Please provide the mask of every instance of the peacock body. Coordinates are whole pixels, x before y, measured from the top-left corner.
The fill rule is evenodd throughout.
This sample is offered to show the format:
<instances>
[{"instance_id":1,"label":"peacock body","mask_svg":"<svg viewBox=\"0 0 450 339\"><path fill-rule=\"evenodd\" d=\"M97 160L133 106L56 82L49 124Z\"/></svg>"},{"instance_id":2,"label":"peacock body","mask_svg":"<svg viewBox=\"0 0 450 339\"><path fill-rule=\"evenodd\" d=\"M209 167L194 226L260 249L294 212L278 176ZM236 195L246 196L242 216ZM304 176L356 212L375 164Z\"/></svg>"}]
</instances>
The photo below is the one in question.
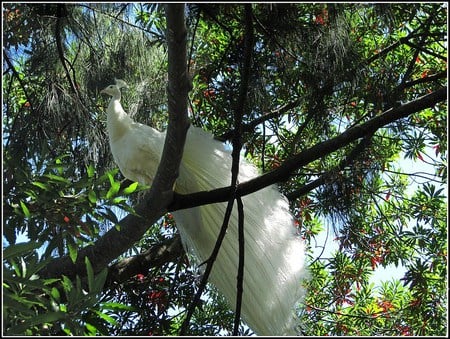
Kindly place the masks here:
<instances>
[{"instance_id":1,"label":"peacock body","mask_svg":"<svg viewBox=\"0 0 450 339\"><path fill-rule=\"evenodd\" d=\"M245 222L244 226L245 248L244 284L243 288L242 317L258 335L290 335L295 333L293 329L293 308L302 296L301 280L304 276L304 250L302 241L298 238L287 200L274 185L243 197ZM129 179L147 185L151 184L161 157L165 134L145 125L133 121L123 109L120 103L120 88L126 85L120 80L101 91L112 96L107 109L107 126L112 154L123 175ZM223 144L213 139L212 135L199 128L191 127L188 132L179 174L175 188L178 193L186 194L228 186L231 182L231 153L225 149ZM173 212L174 217L186 251L193 254L200 264L208 259L213 249L223 222L227 203L217 203ZM236 281L239 256L238 246L237 213L233 211L228 229L209 279L224 295L233 308L236 297ZM239 171L239 182L244 182L256 177L258 173L254 166L242 160Z\"/></svg>"}]
</instances>

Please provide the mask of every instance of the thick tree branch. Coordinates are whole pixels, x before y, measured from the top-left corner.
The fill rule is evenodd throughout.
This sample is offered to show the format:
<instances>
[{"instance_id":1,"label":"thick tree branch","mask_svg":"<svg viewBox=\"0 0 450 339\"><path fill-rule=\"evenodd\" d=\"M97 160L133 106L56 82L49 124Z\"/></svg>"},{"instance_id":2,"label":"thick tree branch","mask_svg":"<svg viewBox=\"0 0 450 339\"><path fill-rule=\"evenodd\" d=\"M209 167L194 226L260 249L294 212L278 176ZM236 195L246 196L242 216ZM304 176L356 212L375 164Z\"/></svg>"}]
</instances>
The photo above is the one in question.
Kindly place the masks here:
<instances>
[{"instance_id":1,"label":"thick tree branch","mask_svg":"<svg viewBox=\"0 0 450 339\"><path fill-rule=\"evenodd\" d=\"M401 89L412 87L418 84L424 84L422 83L432 82L436 81L440 79L446 79L447 77L447 72L439 72L439 73L428 75L422 78L421 78L414 80L408 81L402 86L403 88Z\"/></svg>"},{"instance_id":2,"label":"thick tree branch","mask_svg":"<svg viewBox=\"0 0 450 339\"><path fill-rule=\"evenodd\" d=\"M149 192L140 204L135 209L136 215L129 215L120 221L120 230L113 228L93 245L80 250L75 265L69 257L64 257L56 259L49 265L39 272L42 278L65 276L72 277L76 275L85 276L85 270L84 257L89 257L95 272L100 271L139 240L149 227L155 223L166 211L166 207L172 199L172 188L178 175L178 171L181 160L187 130L189 125L187 115L187 103L188 83L186 69L186 29L184 21L184 4L172 4L167 6L168 48L169 61L168 72L169 77L168 92L169 122L162 157L152 186Z\"/></svg>"},{"instance_id":3,"label":"thick tree branch","mask_svg":"<svg viewBox=\"0 0 450 339\"><path fill-rule=\"evenodd\" d=\"M242 119L247 110L248 102L247 97L251 71L254 42L252 4L245 4L245 45L243 67L241 88L240 89L238 105L235 110L235 119L233 143L233 166L232 185L236 187L237 184L240 159L240 155L242 147ZM241 318L241 310L243 293L244 265L244 259L245 255L244 246L245 242L244 235L244 208L241 198L236 196L236 189L233 193L233 200L236 200L238 208L238 226L239 256L236 288L237 288L233 334L234 336L238 335L239 326Z\"/></svg>"},{"instance_id":4,"label":"thick tree branch","mask_svg":"<svg viewBox=\"0 0 450 339\"><path fill-rule=\"evenodd\" d=\"M444 56L427 49L420 45L417 45L409 41L406 41L405 44L412 48L414 48L417 50L422 52L423 53L428 54L436 58L440 59L445 62L447 62L447 58Z\"/></svg>"},{"instance_id":5,"label":"thick tree branch","mask_svg":"<svg viewBox=\"0 0 450 339\"><path fill-rule=\"evenodd\" d=\"M159 266L170 261L174 261L183 254L183 249L180 236L176 236L175 238L168 239L163 242L152 247L142 253L122 260L110 266L108 274L107 284L117 283L121 283L126 281L133 276L139 273L143 273L148 272L149 269Z\"/></svg>"},{"instance_id":6,"label":"thick tree branch","mask_svg":"<svg viewBox=\"0 0 450 339\"><path fill-rule=\"evenodd\" d=\"M372 135L367 135L369 136L364 137L355 148L351 150L347 157L336 166L330 170L324 173L317 179L305 185L294 191L288 193L286 196L288 200L292 200L304 195L308 193L314 189L324 184L332 179L335 173L343 169L347 166L351 164L358 156L369 145L371 141Z\"/></svg>"},{"instance_id":7,"label":"thick tree branch","mask_svg":"<svg viewBox=\"0 0 450 339\"><path fill-rule=\"evenodd\" d=\"M329 154L350 143L373 133L380 128L412 114L431 107L447 99L447 86L412 101L388 110L381 114L360 125L354 126L335 138L322 142L298 154L287 160L275 170L269 172L247 182L239 184L237 188L237 192L239 196L250 194L272 184L284 181L288 179L294 171L324 156ZM214 190L199 192L186 195L174 194L174 200L168 207L169 211L226 201L230 193L231 187L227 187Z\"/></svg>"}]
</instances>

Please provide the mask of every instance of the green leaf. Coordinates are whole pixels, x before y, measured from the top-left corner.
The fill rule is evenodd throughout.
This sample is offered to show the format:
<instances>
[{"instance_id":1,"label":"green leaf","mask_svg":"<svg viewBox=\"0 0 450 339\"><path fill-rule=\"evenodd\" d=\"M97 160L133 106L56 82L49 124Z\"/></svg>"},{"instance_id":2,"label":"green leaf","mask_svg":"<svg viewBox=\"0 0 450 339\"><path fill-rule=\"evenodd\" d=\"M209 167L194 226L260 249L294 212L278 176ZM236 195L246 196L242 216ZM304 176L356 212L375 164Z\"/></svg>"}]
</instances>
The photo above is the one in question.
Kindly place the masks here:
<instances>
[{"instance_id":1,"label":"green leaf","mask_svg":"<svg viewBox=\"0 0 450 339\"><path fill-rule=\"evenodd\" d=\"M22 271L20 272L22 272L21 276L24 277L26 277L27 271L27 264L24 259L25 258L21 257L20 260Z\"/></svg>"},{"instance_id":2,"label":"green leaf","mask_svg":"<svg viewBox=\"0 0 450 339\"><path fill-rule=\"evenodd\" d=\"M97 196L95 192L96 191L90 190L88 194L88 198L91 203L94 204L97 202Z\"/></svg>"},{"instance_id":3,"label":"green leaf","mask_svg":"<svg viewBox=\"0 0 450 339\"><path fill-rule=\"evenodd\" d=\"M73 263L75 263L77 258L78 253L78 249L76 245L73 242L69 241L67 242L69 253L69 255Z\"/></svg>"},{"instance_id":4,"label":"green leaf","mask_svg":"<svg viewBox=\"0 0 450 339\"><path fill-rule=\"evenodd\" d=\"M91 164L87 166L87 172L88 178L90 178L94 177L95 173L95 169L93 165Z\"/></svg>"},{"instance_id":5,"label":"green leaf","mask_svg":"<svg viewBox=\"0 0 450 339\"><path fill-rule=\"evenodd\" d=\"M72 290L73 286L73 284L72 282L67 276L63 275L62 286L63 284L64 291L68 292Z\"/></svg>"},{"instance_id":6,"label":"green leaf","mask_svg":"<svg viewBox=\"0 0 450 339\"><path fill-rule=\"evenodd\" d=\"M54 286L51 290L51 293L50 293L53 299L58 302L60 301L60 294L59 290L55 287Z\"/></svg>"},{"instance_id":7,"label":"green leaf","mask_svg":"<svg viewBox=\"0 0 450 339\"><path fill-rule=\"evenodd\" d=\"M119 171L118 167L113 169L108 171L101 176L100 177L98 180L99 183L103 183L104 182L108 179L110 182L113 181L114 181L113 176L117 174Z\"/></svg>"},{"instance_id":8,"label":"green leaf","mask_svg":"<svg viewBox=\"0 0 450 339\"><path fill-rule=\"evenodd\" d=\"M135 183L130 184L128 187L123 190L123 193L127 195L133 193L136 189L138 185L138 182L133 182Z\"/></svg>"},{"instance_id":9,"label":"green leaf","mask_svg":"<svg viewBox=\"0 0 450 339\"><path fill-rule=\"evenodd\" d=\"M113 325L116 325L117 323L117 321L112 317L102 312L95 310L95 313L102 319Z\"/></svg>"},{"instance_id":10,"label":"green leaf","mask_svg":"<svg viewBox=\"0 0 450 339\"><path fill-rule=\"evenodd\" d=\"M48 191L51 189L48 187L49 186L41 182L35 181L31 183L33 184L33 185L38 187L44 190Z\"/></svg>"},{"instance_id":11,"label":"green leaf","mask_svg":"<svg viewBox=\"0 0 450 339\"><path fill-rule=\"evenodd\" d=\"M32 215L31 214L28 208L24 202L22 201L20 201L20 205L25 216L26 217L28 218Z\"/></svg>"},{"instance_id":12,"label":"green leaf","mask_svg":"<svg viewBox=\"0 0 450 339\"><path fill-rule=\"evenodd\" d=\"M44 176L54 181L60 182L68 184L71 182L69 180L63 177L55 175L50 173L51 174L44 174Z\"/></svg>"},{"instance_id":13,"label":"green leaf","mask_svg":"<svg viewBox=\"0 0 450 339\"><path fill-rule=\"evenodd\" d=\"M26 243L20 243L11 245L7 247L3 250L3 259L6 260L13 257L18 257L25 254L30 252L40 247L41 247L42 243L38 242L28 242Z\"/></svg>"},{"instance_id":14,"label":"green leaf","mask_svg":"<svg viewBox=\"0 0 450 339\"><path fill-rule=\"evenodd\" d=\"M127 310L131 311L134 310L134 307L132 306L119 303L115 302L108 302L101 304L101 306L102 309L116 310Z\"/></svg>"},{"instance_id":15,"label":"green leaf","mask_svg":"<svg viewBox=\"0 0 450 339\"><path fill-rule=\"evenodd\" d=\"M6 310L5 309L9 308L13 310L15 311L13 312L20 312L23 314L28 314L32 315L34 312L30 309L33 305L33 304L24 299L19 297L16 295L11 293L6 289L4 287L3 292L3 297L2 304L4 312Z\"/></svg>"},{"instance_id":16,"label":"green leaf","mask_svg":"<svg viewBox=\"0 0 450 339\"><path fill-rule=\"evenodd\" d=\"M105 268L103 270L96 275L94 280L93 291L97 292L95 293L101 292L106 281L106 279L108 275L108 270L109 269Z\"/></svg>"},{"instance_id":17,"label":"green leaf","mask_svg":"<svg viewBox=\"0 0 450 339\"><path fill-rule=\"evenodd\" d=\"M115 182L114 175L115 175L114 171L108 171L106 174L110 182L110 183L112 187Z\"/></svg>"},{"instance_id":18,"label":"green leaf","mask_svg":"<svg viewBox=\"0 0 450 339\"><path fill-rule=\"evenodd\" d=\"M118 196L120 197L115 197L112 201L113 204L118 205L126 201L127 199L124 197Z\"/></svg>"},{"instance_id":19,"label":"green leaf","mask_svg":"<svg viewBox=\"0 0 450 339\"><path fill-rule=\"evenodd\" d=\"M89 336L95 336L95 335L98 331L96 327L93 325L89 323L87 323L85 324L86 328L87 332L88 332Z\"/></svg>"},{"instance_id":20,"label":"green leaf","mask_svg":"<svg viewBox=\"0 0 450 339\"><path fill-rule=\"evenodd\" d=\"M57 278L51 278L49 279L45 279L44 282L45 285L50 285L56 282L61 281L61 279Z\"/></svg>"},{"instance_id":21,"label":"green leaf","mask_svg":"<svg viewBox=\"0 0 450 339\"><path fill-rule=\"evenodd\" d=\"M106 195L106 198L109 199L113 197L119 192L120 188L120 182L113 182L111 183L111 187L108 191Z\"/></svg>"},{"instance_id":22,"label":"green leaf","mask_svg":"<svg viewBox=\"0 0 450 339\"><path fill-rule=\"evenodd\" d=\"M94 277L94 271L91 263L88 257L86 255L85 260L85 262L87 273L88 282L89 292L94 292L94 283L95 285Z\"/></svg>"}]
</instances>

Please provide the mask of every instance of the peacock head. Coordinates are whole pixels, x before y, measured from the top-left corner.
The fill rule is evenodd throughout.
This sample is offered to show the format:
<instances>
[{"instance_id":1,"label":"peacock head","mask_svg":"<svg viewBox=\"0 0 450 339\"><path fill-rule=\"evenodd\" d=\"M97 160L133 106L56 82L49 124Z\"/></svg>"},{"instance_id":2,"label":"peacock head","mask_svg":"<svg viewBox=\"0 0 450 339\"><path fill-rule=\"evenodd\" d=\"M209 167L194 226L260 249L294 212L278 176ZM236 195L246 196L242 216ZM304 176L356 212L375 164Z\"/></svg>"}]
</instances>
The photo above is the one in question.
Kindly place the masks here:
<instances>
[{"instance_id":1,"label":"peacock head","mask_svg":"<svg viewBox=\"0 0 450 339\"><path fill-rule=\"evenodd\" d=\"M121 88L128 89L128 86L125 81L119 79L115 79L115 85L110 85L108 86L99 92L101 93L111 95L109 96L120 98L120 90Z\"/></svg>"},{"instance_id":2,"label":"peacock head","mask_svg":"<svg viewBox=\"0 0 450 339\"><path fill-rule=\"evenodd\" d=\"M116 85L110 85L100 91L100 93L105 94L107 94L113 97L117 97L120 98L120 88Z\"/></svg>"}]
</instances>

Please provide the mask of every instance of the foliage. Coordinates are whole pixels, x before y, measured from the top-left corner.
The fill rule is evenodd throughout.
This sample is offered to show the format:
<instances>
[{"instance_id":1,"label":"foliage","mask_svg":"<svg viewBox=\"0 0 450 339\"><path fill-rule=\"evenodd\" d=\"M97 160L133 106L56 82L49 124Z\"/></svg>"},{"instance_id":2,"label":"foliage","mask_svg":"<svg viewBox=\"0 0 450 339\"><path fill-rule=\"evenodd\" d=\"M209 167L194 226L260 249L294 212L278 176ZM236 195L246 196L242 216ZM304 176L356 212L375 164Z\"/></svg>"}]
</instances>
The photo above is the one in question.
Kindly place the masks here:
<instances>
[{"instance_id":1,"label":"foliage","mask_svg":"<svg viewBox=\"0 0 450 339\"><path fill-rule=\"evenodd\" d=\"M124 95L124 107L135 119L162 130L166 127L166 28L164 6L157 4L61 4L3 3L4 42L3 75L3 302L3 333L9 335L176 335L197 289L201 273L184 253L145 267L121 280L110 278L111 267L177 236L176 224L170 214L163 216L135 246L100 271L94 271L92 261L83 261L86 275L41 278L40 271L65 255L75 262L81 249L89 247L119 224L124 216L136 214L135 208L147 188L123 179L111 159L105 128L104 100L98 92L116 77L125 79L131 88ZM306 241L310 278L305 283L308 293L298 310L298 333L305 335L445 335L447 331L447 197L444 190L447 180L447 103L441 102L431 108L424 109L298 169L280 188L288 197L301 234ZM447 82L447 6L439 3L388 4L264 3L252 5L255 40L247 105L243 119L245 157L266 172L274 170L294 155L404 103L441 89ZM244 54L243 6L239 4L202 4L187 4L189 71L193 81L189 99L191 122L229 140L238 101ZM213 286L209 286L189 328L192 335L220 335L232 333L233 313ZM373 274L383 267L404 271L403 278L373 282ZM315 250L333 225L335 252ZM239 334L252 334L243 323ZM413 163L414 169L405 169L405 162Z\"/></svg>"}]
</instances>

